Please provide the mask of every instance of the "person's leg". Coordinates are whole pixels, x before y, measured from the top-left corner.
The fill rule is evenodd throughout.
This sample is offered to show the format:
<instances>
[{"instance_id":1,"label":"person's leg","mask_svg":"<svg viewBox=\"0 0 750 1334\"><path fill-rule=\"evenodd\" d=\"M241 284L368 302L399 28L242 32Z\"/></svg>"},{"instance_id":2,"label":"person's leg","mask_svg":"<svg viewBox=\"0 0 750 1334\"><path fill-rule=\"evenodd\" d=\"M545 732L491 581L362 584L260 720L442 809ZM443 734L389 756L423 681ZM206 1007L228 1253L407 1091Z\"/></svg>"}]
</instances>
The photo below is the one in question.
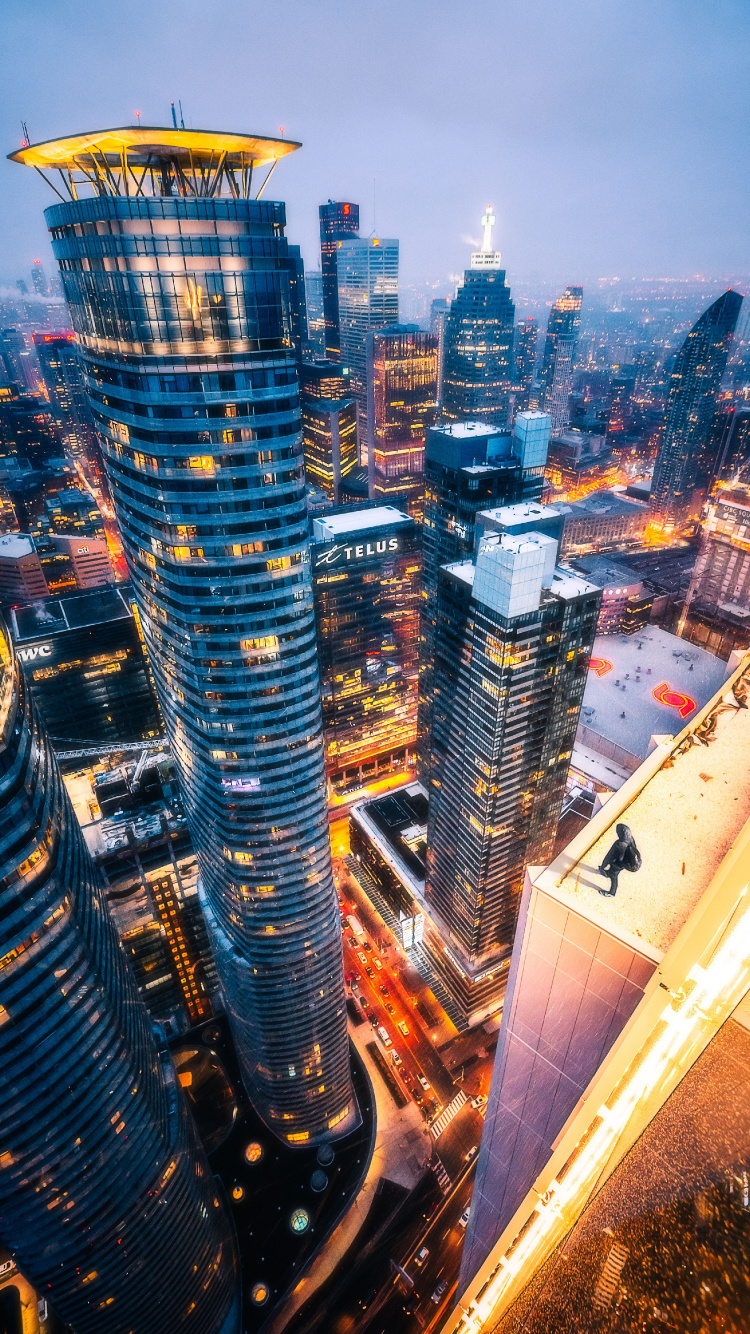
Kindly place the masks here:
<instances>
[{"instance_id":1,"label":"person's leg","mask_svg":"<svg viewBox=\"0 0 750 1334\"><path fill-rule=\"evenodd\" d=\"M605 869L600 868L600 873L607 876L610 882L610 889L599 889L599 893L603 896L615 896L617 891L618 885L619 873L621 868L615 865L611 865Z\"/></svg>"}]
</instances>

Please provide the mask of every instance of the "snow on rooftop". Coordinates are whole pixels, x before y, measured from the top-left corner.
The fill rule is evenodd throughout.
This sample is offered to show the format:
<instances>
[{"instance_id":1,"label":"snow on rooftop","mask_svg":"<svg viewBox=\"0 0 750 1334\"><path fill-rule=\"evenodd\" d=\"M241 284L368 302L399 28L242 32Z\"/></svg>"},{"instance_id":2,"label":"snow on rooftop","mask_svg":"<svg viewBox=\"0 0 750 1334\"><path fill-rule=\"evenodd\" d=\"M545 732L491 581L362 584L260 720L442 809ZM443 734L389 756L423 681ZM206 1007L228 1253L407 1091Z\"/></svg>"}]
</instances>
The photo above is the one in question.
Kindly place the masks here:
<instances>
[{"instance_id":1,"label":"snow on rooftop","mask_svg":"<svg viewBox=\"0 0 750 1334\"><path fill-rule=\"evenodd\" d=\"M359 509L345 513L315 517L314 522L315 538L319 541L331 540L352 532L357 532L400 523L411 523L412 521L408 515L392 506L375 507Z\"/></svg>"},{"instance_id":2,"label":"snow on rooftop","mask_svg":"<svg viewBox=\"0 0 750 1334\"><path fill-rule=\"evenodd\" d=\"M712 698L705 712L709 715L723 699L731 706L717 714L715 734L706 745L696 741L678 754L680 740L663 743L606 804L600 813L534 881L537 885L587 918L622 936L639 939L646 952L658 957L666 951L708 887L719 866L750 817L750 708L738 708L730 688L724 688ZM609 888L609 881L597 870L616 837L616 823L625 822L632 831L643 860L638 873L621 872L616 897L603 897L598 890ZM746 655L736 676L750 682L750 655ZM695 719L699 726L706 715L702 712Z\"/></svg>"}]
</instances>

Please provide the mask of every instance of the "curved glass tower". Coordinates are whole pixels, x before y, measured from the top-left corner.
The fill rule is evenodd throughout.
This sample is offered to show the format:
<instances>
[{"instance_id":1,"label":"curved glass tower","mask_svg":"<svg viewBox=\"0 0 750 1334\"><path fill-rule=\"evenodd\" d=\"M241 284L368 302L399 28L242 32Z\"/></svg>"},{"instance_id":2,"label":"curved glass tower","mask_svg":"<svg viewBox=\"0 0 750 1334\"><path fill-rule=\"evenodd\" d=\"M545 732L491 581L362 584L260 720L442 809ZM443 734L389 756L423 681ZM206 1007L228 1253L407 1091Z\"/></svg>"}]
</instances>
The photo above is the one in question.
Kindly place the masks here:
<instances>
[{"instance_id":1,"label":"curved glass tower","mask_svg":"<svg viewBox=\"0 0 750 1334\"><path fill-rule=\"evenodd\" d=\"M160 1334L167 1328L197 1334L235 1334L239 1326L239 1283L231 1225L175 1079L169 1057L154 1048L150 1022L120 948L97 876L4 626L0 622L0 1239L28 1278L78 1334Z\"/></svg>"},{"instance_id":2,"label":"curved glass tower","mask_svg":"<svg viewBox=\"0 0 750 1334\"><path fill-rule=\"evenodd\" d=\"M260 1115L287 1143L308 1143L350 1130L356 1116L349 1066L340 928L331 867L296 363L291 334L284 205L252 197L253 172L298 147L295 143L190 131L130 128L23 149L12 156L33 166L58 168L69 199L46 211L132 579L201 870L203 901L246 1085ZM87 184L95 197L79 197Z\"/></svg>"}]
</instances>

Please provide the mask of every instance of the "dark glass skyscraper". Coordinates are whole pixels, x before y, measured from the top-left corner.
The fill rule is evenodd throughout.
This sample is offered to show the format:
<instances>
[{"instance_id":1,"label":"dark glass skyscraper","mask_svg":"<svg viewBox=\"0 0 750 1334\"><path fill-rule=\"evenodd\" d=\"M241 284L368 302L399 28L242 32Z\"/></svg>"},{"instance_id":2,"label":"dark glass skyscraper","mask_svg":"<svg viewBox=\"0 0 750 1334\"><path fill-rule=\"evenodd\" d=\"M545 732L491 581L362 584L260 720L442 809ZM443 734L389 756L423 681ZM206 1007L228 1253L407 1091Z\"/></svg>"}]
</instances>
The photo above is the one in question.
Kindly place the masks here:
<instances>
[{"instance_id":1,"label":"dark glass skyscraper","mask_svg":"<svg viewBox=\"0 0 750 1334\"><path fill-rule=\"evenodd\" d=\"M338 252L341 241L359 233L359 204L329 200L326 204L319 206L323 306L325 325L325 356L337 362L340 358L340 340L338 286Z\"/></svg>"},{"instance_id":2,"label":"dark glass skyscraper","mask_svg":"<svg viewBox=\"0 0 750 1334\"><path fill-rule=\"evenodd\" d=\"M381 504L395 504L420 521L422 516L424 488L424 453L426 432L434 422L437 406L438 360L438 339L415 325L393 325L368 336L368 413L372 446L369 452L369 476L370 498Z\"/></svg>"},{"instance_id":3,"label":"dark glass skyscraper","mask_svg":"<svg viewBox=\"0 0 750 1334\"><path fill-rule=\"evenodd\" d=\"M536 319L530 317L515 325L515 363L514 386L516 394L516 410L526 410L529 406L530 393L536 361L538 337L538 325Z\"/></svg>"},{"instance_id":4,"label":"dark glass skyscraper","mask_svg":"<svg viewBox=\"0 0 750 1334\"><path fill-rule=\"evenodd\" d=\"M514 307L501 265L501 253L491 249L491 235L494 216L489 208L483 219L484 242L481 250L471 255L471 266L458 289L445 322L442 392L441 402L444 416L450 421L483 421L502 426L507 424L510 392L513 380Z\"/></svg>"},{"instance_id":5,"label":"dark glass skyscraper","mask_svg":"<svg viewBox=\"0 0 750 1334\"><path fill-rule=\"evenodd\" d=\"M137 602L201 871L203 901L246 1086L270 1128L291 1143L313 1142L347 1130L356 1114L349 1070L340 931L331 867L296 365L292 339L284 204L253 198L252 174L298 147L292 142L192 131L131 128L19 150L15 159L35 165L70 165L63 183L73 197L85 189L84 169L97 180L96 195L54 205L46 213L76 336Z\"/></svg>"},{"instance_id":6,"label":"dark glass skyscraper","mask_svg":"<svg viewBox=\"0 0 750 1334\"><path fill-rule=\"evenodd\" d=\"M67 332L54 333L36 333L33 337L35 349L51 410L60 429L69 452L89 468L96 483L101 481L102 465L101 452L96 435L84 386L74 335Z\"/></svg>"},{"instance_id":7,"label":"dark glass skyscraper","mask_svg":"<svg viewBox=\"0 0 750 1334\"><path fill-rule=\"evenodd\" d=\"M118 942L102 889L4 625L0 626L0 1239L30 1281L77 1334L159 1334L168 1329L193 1334L236 1334L239 1327L239 1285L231 1224L178 1087L169 1054L155 1049L149 1020Z\"/></svg>"},{"instance_id":8,"label":"dark glass skyscraper","mask_svg":"<svg viewBox=\"0 0 750 1334\"><path fill-rule=\"evenodd\" d=\"M686 338L676 359L670 382L663 431L654 472L651 494L652 523L659 531L670 532L701 511L702 496L693 494L700 489L702 449L711 424L717 396L743 299L739 293L729 289L701 315Z\"/></svg>"},{"instance_id":9,"label":"dark glass skyscraper","mask_svg":"<svg viewBox=\"0 0 750 1334\"><path fill-rule=\"evenodd\" d=\"M569 422L569 398L572 387L574 359L579 329L583 290L579 287L568 287L553 305L549 317L541 373L540 407L550 414L552 434L565 429Z\"/></svg>"}]
</instances>

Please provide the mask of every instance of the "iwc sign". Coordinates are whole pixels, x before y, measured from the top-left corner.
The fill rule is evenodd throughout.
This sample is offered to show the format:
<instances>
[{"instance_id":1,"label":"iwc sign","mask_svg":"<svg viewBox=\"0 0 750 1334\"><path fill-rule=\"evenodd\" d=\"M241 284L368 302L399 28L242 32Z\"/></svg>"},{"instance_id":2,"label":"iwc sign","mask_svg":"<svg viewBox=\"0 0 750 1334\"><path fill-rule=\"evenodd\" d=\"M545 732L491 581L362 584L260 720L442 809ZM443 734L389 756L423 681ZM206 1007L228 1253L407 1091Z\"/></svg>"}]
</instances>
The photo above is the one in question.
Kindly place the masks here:
<instances>
[{"instance_id":1,"label":"iwc sign","mask_svg":"<svg viewBox=\"0 0 750 1334\"><path fill-rule=\"evenodd\" d=\"M400 547L399 537L392 537L387 539L374 539L370 541L348 545L337 544L315 556L315 567L340 565L370 558L375 555L394 554L398 552Z\"/></svg>"}]
</instances>

